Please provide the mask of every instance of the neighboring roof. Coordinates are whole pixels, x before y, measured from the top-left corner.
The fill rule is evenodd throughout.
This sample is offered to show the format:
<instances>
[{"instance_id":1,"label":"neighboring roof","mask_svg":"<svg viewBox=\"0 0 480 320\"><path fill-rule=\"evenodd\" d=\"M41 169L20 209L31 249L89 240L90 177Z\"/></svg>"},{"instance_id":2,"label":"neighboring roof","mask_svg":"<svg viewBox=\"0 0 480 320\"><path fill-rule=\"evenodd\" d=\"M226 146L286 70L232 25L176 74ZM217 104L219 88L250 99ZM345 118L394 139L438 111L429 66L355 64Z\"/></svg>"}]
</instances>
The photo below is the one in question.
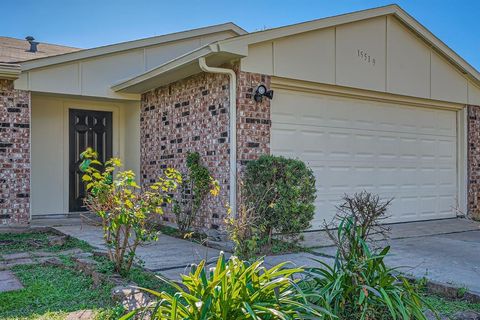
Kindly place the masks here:
<instances>
[{"instance_id":1,"label":"neighboring roof","mask_svg":"<svg viewBox=\"0 0 480 320\"><path fill-rule=\"evenodd\" d=\"M114 53L133 49L137 48L146 47L179 40L196 37L204 35L227 31L231 31L237 35L242 35L248 33L244 30L232 22L179 32L147 38L94 48L47 58L33 60L22 63L22 70L28 70L41 67L78 60Z\"/></svg>"},{"instance_id":2,"label":"neighboring roof","mask_svg":"<svg viewBox=\"0 0 480 320\"><path fill-rule=\"evenodd\" d=\"M215 42L207 46L200 48L166 63L156 68L111 86L114 91L129 93L139 93L147 91L155 86L167 84L172 79L174 80L200 72L200 68L192 66L199 57L206 57L215 61L217 65L228 62L231 57L246 57L248 53L248 46L252 44L262 42L315 30L326 28L387 15L395 16L433 48L444 56L462 72L478 84L480 84L480 73L405 11L397 5L389 5L387 6L350 13L301 23L247 34Z\"/></svg>"},{"instance_id":3,"label":"neighboring roof","mask_svg":"<svg viewBox=\"0 0 480 320\"><path fill-rule=\"evenodd\" d=\"M41 58L73 52L81 50L81 49L65 46L46 43L39 42L38 47L38 51L34 53L28 51L30 47L30 45L27 40L8 37L0 37L0 62L11 63L16 63L29 60Z\"/></svg>"}]
</instances>

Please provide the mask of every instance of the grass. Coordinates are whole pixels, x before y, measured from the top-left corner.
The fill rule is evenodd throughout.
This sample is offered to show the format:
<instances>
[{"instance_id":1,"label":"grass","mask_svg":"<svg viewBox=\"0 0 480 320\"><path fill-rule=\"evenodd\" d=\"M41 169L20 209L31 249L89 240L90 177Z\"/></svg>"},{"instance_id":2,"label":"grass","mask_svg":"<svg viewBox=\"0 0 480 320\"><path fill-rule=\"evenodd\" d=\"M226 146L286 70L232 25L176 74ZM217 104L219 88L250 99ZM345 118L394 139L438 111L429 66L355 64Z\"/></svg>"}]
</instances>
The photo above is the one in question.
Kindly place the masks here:
<instances>
[{"instance_id":1,"label":"grass","mask_svg":"<svg viewBox=\"0 0 480 320\"><path fill-rule=\"evenodd\" d=\"M124 279L136 283L139 287L151 289L158 291L165 291L170 293L174 293L173 289L163 281L156 275L141 268L136 266L133 266L129 273L122 275ZM99 263L97 271L108 275L114 273L114 264L105 257L99 257L97 256L93 258Z\"/></svg>"},{"instance_id":2,"label":"grass","mask_svg":"<svg viewBox=\"0 0 480 320\"><path fill-rule=\"evenodd\" d=\"M91 309L98 311L103 319L107 319L115 314L117 311L110 299L110 292L113 286L110 284L105 284L98 288L93 288L93 282L91 278L78 272L51 266L35 265L28 266L16 266L12 270L23 284L25 288L21 290L10 292L0 293L0 319L10 320L57 319L64 319L67 313L78 310Z\"/></svg>"},{"instance_id":3,"label":"grass","mask_svg":"<svg viewBox=\"0 0 480 320\"><path fill-rule=\"evenodd\" d=\"M457 312L462 311L473 311L480 312L480 303L472 303L467 301L457 300L451 300L441 297L434 295L426 295L424 298L429 305L435 310L439 313L444 315L450 317Z\"/></svg>"},{"instance_id":4,"label":"grass","mask_svg":"<svg viewBox=\"0 0 480 320\"><path fill-rule=\"evenodd\" d=\"M44 251L55 252L74 248L78 248L87 251L91 251L92 247L85 242L74 238L69 237L64 245L60 246L50 246L48 238L55 235L53 233L43 232L32 232L30 233L0 233L0 254L4 254L26 252L42 250ZM35 246L31 244L35 242Z\"/></svg>"}]
</instances>

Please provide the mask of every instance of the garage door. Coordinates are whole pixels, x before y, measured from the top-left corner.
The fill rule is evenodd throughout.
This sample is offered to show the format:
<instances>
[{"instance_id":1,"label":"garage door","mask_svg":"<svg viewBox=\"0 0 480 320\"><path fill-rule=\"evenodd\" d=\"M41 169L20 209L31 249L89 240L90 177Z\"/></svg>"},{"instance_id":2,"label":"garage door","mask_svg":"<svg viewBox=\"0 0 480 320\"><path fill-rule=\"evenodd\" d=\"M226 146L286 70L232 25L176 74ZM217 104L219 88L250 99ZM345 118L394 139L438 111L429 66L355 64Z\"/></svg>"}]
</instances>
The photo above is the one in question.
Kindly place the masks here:
<instances>
[{"instance_id":1,"label":"garage door","mask_svg":"<svg viewBox=\"0 0 480 320\"><path fill-rule=\"evenodd\" d=\"M423 108L371 101L283 90L276 90L276 95L272 101L272 132L271 143L272 153L303 160L313 169L317 183L316 215L313 224L313 229L321 229L324 220L330 221L336 211L335 207L343 195L365 190L379 194L384 198L394 198L390 211L390 222L402 222L454 217L454 210L457 191L456 148L456 111Z\"/></svg>"}]
</instances>

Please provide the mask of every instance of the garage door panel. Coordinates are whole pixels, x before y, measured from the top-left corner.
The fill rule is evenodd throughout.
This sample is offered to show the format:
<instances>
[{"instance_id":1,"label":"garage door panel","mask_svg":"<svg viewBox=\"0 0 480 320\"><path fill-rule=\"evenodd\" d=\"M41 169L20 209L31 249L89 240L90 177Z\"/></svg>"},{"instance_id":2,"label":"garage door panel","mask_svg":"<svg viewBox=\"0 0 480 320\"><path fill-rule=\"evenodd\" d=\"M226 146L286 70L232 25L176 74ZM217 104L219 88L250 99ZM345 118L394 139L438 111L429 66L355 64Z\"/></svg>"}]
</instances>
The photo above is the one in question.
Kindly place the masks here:
<instances>
[{"instance_id":1,"label":"garage door panel","mask_svg":"<svg viewBox=\"0 0 480 320\"><path fill-rule=\"evenodd\" d=\"M454 216L453 207L456 195L456 113L452 111L432 109L321 95L306 94L280 90L272 102L272 132L271 147L273 153L303 160L311 167L317 180L317 196L314 228L320 228L324 219L330 220L336 211L335 207L344 194L358 192L364 189L376 193L385 198L395 197L390 211L392 216L389 221L396 222L450 217Z\"/></svg>"}]
</instances>

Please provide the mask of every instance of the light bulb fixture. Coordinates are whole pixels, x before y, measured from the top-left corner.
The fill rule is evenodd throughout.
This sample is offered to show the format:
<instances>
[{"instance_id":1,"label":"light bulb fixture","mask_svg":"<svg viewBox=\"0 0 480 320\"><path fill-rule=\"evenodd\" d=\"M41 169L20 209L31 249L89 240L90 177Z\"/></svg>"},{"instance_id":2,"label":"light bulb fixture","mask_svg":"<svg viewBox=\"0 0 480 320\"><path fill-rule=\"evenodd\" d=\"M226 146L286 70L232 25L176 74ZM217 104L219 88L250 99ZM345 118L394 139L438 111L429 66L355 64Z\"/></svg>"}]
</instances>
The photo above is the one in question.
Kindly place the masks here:
<instances>
[{"instance_id":1,"label":"light bulb fixture","mask_svg":"<svg viewBox=\"0 0 480 320\"><path fill-rule=\"evenodd\" d=\"M273 97L273 90L268 90L266 86L262 84L259 84L255 90L254 99L257 102L261 102L263 101L263 97L266 97L271 100Z\"/></svg>"}]
</instances>

